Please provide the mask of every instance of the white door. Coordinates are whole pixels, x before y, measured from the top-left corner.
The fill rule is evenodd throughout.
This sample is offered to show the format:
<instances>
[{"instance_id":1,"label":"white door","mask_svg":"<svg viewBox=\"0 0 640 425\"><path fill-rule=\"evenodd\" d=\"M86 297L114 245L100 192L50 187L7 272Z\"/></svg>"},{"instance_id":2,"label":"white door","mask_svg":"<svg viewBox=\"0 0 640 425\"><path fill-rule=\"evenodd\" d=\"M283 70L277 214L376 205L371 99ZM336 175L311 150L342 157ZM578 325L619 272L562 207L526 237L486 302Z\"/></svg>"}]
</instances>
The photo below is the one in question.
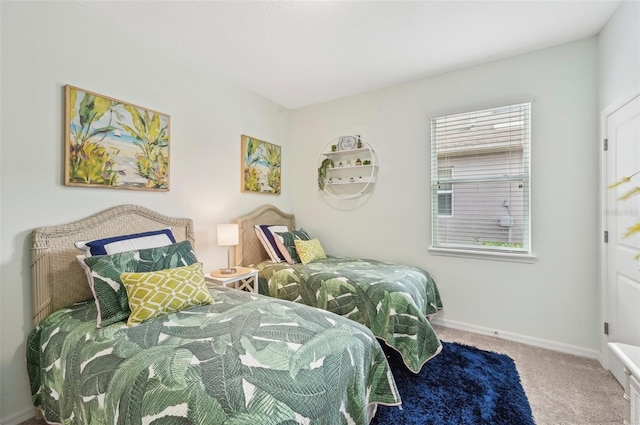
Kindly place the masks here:
<instances>
[{"instance_id":1,"label":"white door","mask_svg":"<svg viewBox=\"0 0 640 425\"><path fill-rule=\"evenodd\" d=\"M608 149L606 156L606 171L607 187L624 178L637 174L628 182L607 190L606 201L606 226L608 233L606 283L607 310L605 319L609 325L609 341L636 345L640 345L640 259L635 258L640 252L640 232L627 237L623 237L629 228L640 221L640 192L626 200L618 199L632 189L640 186L640 96L636 98L607 117L606 126ZM624 382L621 365L612 360L609 367L620 382Z\"/></svg>"}]
</instances>

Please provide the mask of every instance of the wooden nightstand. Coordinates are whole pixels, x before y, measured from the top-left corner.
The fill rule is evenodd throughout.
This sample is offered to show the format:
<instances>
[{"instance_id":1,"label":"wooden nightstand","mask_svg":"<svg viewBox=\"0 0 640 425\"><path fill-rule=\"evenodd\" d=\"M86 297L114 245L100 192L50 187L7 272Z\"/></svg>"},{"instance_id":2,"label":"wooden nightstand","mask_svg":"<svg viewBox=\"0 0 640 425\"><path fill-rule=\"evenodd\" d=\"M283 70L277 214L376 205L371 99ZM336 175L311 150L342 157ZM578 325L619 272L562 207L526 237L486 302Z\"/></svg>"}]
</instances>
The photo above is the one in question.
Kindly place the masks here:
<instances>
[{"instance_id":1,"label":"wooden nightstand","mask_svg":"<svg viewBox=\"0 0 640 425\"><path fill-rule=\"evenodd\" d=\"M220 285L225 287L229 287L241 290L246 290L250 292L257 292L258 286L258 270L244 267L236 267L236 273L230 274L226 274L220 273L220 270L213 271L205 275L205 279L210 287L214 285Z\"/></svg>"}]
</instances>

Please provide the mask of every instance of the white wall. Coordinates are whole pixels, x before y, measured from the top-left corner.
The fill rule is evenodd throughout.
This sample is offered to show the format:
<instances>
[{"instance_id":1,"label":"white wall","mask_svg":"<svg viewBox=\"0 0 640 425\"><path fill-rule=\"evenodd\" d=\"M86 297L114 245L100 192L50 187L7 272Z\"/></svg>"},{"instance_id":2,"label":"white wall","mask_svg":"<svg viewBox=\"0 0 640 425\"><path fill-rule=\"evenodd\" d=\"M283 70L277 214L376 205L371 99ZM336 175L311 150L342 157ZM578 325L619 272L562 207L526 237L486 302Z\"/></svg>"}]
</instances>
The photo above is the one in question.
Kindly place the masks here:
<instances>
[{"instance_id":1,"label":"white wall","mask_svg":"<svg viewBox=\"0 0 640 425\"><path fill-rule=\"evenodd\" d=\"M595 356L599 350L599 318L597 190L598 176L597 40L589 39L474 67L298 110L292 112L290 138L294 155L292 174L296 176L292 197L298 224L318 237L329 254L361 256L416 265L430 271L438 283L445 307L438 319L446 324L490 332L494 331L560 349ZM429 156L430 116L520 101L532 98L532 244L537 260L534 264L526 264L430 255ZM332 138L345 134L359 134L377 150L380 168L374 192L359 208L347 212L325 202L315 187L318 155Z\"/></svg>"},{"instance_id":2,"label":"white wall","mask_svg":"<svg viewBox=\"0 0 640 425\"><path fill-rule=\"evenodd\" d=\"M599 91L599 109L603 110L610 107L619 107L640 93L640 1L622 1L598 37Z\"/></svg>"},{"instance_id":3,"label":"white wall","mask_svg":"<svg viewBox=\"0 0 640 425\"><path fill-rule=\"evenodd\" d=\"M215 225L224 223L265 203L272 203L287 211L291 210L290 173L284 164L282 196L240 194L240 136L245 133L280 145L287 156L288 111L243 88L212 74L172 59L181 52L160 51L161 47L134 42L127 31L91 12L100 7L118 7L117 3L92 4L90 10L79 2L1 2L1 9L1 181L1 199L0 372L0 423L13 423L33 413L25 365L25 340L31 328L30 232L33 227L66 223L118 204L133 202L172 216L193 217L199 258L211 270L227 264L226 248L216 246ZM169 193L63 187L63 87L66 83L169 114L171 118L171 189Z\"/></svg>"}]
</instances>

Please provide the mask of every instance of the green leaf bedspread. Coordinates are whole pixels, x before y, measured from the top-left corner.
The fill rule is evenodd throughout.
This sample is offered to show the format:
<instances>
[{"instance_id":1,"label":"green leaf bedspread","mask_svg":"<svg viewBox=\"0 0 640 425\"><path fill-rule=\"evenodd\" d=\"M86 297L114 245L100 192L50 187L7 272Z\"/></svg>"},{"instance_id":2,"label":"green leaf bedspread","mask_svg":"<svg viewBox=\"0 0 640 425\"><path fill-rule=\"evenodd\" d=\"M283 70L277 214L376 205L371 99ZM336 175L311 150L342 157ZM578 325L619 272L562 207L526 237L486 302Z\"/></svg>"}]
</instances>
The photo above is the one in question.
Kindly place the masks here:
<instances>
[{"instance_id":1,"label":"green leaf bedspread","mask_svg":"<svg viewBox=\"0 0 640 425\"><path fill-rule=\"evenodd\" d=\"M320 308L348 318L366 326L378 337L401 354L405 365L416 374L428 360L440 352L441 344L427 317L443 307L436 284L429 273L418 268L371 260L336 257L329 257L306 265L268 262L259 263L259 293Z\"/></svg>"},{"instance_id":2,"label":"green leaf bedspread","mask_svg":"<svg viewBox=\"0 0 640 425\"><path fill-rule=\"evenodd\" d=\"M54 312L33 329L28 338L27 359L33 400L49 422L85 425L111 424L136 425L140 424L265 425L288 424L368 424L368 408L371 404L400 405L400 398L383 350L367 327L318 309L232 289L211 289L215 304L191 308L132 327L120 322L100 329L96 328L96 310L94 301L82 303Z\"/></svg>"}]
</instances>

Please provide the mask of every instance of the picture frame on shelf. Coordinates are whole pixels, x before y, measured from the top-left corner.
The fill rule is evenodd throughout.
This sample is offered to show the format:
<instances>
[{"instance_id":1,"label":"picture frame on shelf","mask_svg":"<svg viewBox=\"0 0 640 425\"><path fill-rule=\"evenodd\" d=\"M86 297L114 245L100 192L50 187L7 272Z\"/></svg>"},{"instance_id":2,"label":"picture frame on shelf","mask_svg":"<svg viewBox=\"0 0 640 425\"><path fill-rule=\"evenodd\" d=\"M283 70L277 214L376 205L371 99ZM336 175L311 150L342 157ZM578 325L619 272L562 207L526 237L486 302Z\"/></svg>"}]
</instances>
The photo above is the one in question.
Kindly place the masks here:
<instances>
[{"instance_id":1,"label":"picture frame on shelf","mask_svg":"<svg viewBox=\"0 0 640 425\"><path fill-rule=\"evenodd\" d=\"M341 136L338 140L338 150L340 151L351 150L356 149L359 138L355 136Z\"/></svg>"}]
</instances>

